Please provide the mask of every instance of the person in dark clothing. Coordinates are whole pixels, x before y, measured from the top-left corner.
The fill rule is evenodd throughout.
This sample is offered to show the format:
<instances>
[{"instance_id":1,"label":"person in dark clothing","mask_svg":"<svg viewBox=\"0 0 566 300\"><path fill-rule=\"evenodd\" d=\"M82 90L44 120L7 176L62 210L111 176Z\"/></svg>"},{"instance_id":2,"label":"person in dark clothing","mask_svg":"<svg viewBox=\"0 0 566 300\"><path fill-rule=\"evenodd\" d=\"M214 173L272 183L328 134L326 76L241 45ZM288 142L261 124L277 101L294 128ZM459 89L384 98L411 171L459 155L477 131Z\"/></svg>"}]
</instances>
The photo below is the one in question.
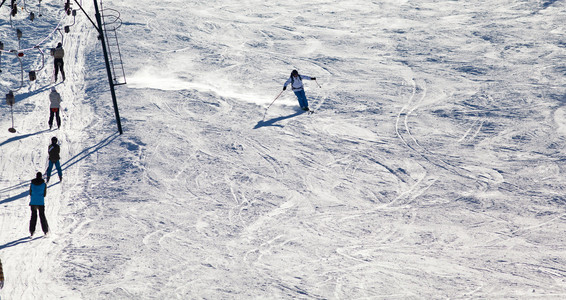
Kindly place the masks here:
<instances>
[{"instance_id":1,"label":"person in dark clothing","mask_svg":"<svg viewBox=\"0 0 566 300\"><path fill-rule=\"evenodd\" d=\"M4 276L3 272L2 263L0 259L0 289L2 289L4 285Z\"/></svg>"},{"instance_id":2,"label":"person in dark clothing","mask_svg":"<svg viewBox=\"0 0 566 300\"><path fill-rule=\"evenodd\" d=\"M63 69L64 65L63 59L64 55L64 50L62 47L62 43L58 43L57 47L56 48L52 48L51 54L54 58L55 83L57 79L59 71L60 71L62 75L63 81L65 81L65 74Z\"/></svg>"},{"instance_id":3,"label":"person in dark clothing","mask_svg":"<svg viewBox=\"0 0 566 300\"><path fill-rule=\"evenodd\" d=\"M45 235L49 232L48 222L45 216L45 198L46 194L47 186L45 182L42 177L42 173L37 171L36 178L31 181L30 190L30 198L31 216L29 228L30 236L34 235L38 214L39 211L39 216L42 229Z\"/></svg>"},{"instance_id":4,"label":"person in dark clothing","mask_svg":"<svg viewBox=\"0 0 566 300\"><path fill-rule=\"evenodd\" d=\"M58 144L57 143L58 141L56 137L52 137L51 141L53 142L49 145L48 151L49 155L49 162L47 172L47 177L46 181L49 182L53 165L56 167L60 181L62 181L62 170L60 164L60 148Z\"/></svg>"}]
</instances>

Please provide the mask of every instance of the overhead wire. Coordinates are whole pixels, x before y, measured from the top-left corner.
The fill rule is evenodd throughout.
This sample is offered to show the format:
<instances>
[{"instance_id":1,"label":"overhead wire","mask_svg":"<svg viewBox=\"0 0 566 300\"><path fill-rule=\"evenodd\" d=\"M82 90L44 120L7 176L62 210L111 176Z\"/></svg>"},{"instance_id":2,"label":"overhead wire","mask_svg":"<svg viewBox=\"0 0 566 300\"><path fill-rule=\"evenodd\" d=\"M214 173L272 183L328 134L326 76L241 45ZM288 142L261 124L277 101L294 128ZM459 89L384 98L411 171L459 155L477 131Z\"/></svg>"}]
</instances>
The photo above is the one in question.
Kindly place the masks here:
<instances>
[{"instance_id":1,"label":"overhead wire","mask_svg":"<svg viewBox=\"0 0 566 300\"><path fill-rule=\"evenodd\" d=\"M21 41L22 33L20 29L16 29L18 40L18 49L4 50L4 46L0 47L0 57L3 52L8 53L15 54L20 64L21 74L20 87L13 92L20 90L23 86L24 78L23 74L24 72L23 67L23 63L21 58L25 52L31 51L36 49L40 52L42 59L42 65L40 69L32 71L33 72L38 71L43 69L45 64L45 57L43 52L40 46L56 33L58 30L60 33L60 27L65 19L65 14L59 18L59 21L56 27L47 35L41 40L32 47L23 49L21 49ZM6 0L2 0L4 1L0 4L0 8L3 5ZM12 13L10 16L11 25L12 27ZM32 76L30 73L30 80ZM40 0L40 5L42 1ZM25 6L25 0L24 1Z\"/></svg>"},{"instance_id":2,"label":"overhead wire","mask_svg":"<svg viewBox=\"0 0 566 300\"><path fill-rule=\"evenodd\" d=\"M65 19L66 15L64 13L64 15L60 20L56 27L46 36L39 42L37 43L33 46L29 48L21 49L13 49L16 50L19 52L24 52L32 50L41 45L56 32L59 30L62 23ZM13 50L0 50L0 52L10 52Z\"/></svg>"}]
</instances>

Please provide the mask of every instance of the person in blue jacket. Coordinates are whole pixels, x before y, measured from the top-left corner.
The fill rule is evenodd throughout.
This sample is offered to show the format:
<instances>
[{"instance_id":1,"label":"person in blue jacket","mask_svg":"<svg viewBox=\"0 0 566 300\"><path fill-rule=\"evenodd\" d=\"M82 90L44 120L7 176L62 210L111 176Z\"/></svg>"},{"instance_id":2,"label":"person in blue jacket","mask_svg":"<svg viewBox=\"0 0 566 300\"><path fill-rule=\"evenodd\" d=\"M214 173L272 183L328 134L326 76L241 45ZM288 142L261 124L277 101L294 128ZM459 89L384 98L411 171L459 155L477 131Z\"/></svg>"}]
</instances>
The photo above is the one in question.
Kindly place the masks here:
<instances>
[{"instance_id":1,"label":"person in blue jacket","mask_svg":"<svg viewBox=\"0 0 566 300\"><path fill-rule=\"evenodd\" d=\"M304 75L300 75L297 70L293 70L288 80L284 83L283 90L286 90L287 85L291 84L291 88L297 97L300 107L305 111L309 111L308 102L305 94L303 85L302 81L303 79L308 80L315 80L317 78Z\"/></svg>"},{"instance_id":2,"label":"person in blue jacket","mask_svg":"<svg viewBox=\"0 0 566 300\"><path fill-rule=\"evenodd\" d=\"M30 190L30 205L32 214L31 215L29 230L31 237L34 234L37 221L38 213L39 211L39 216L42 229L46 235L49 231L48 223L45 214L45 198L46 194L47 186L45 182L42 177L42 173L37 171L36 178L31 181Z\"/></svg>"}]
</instances>

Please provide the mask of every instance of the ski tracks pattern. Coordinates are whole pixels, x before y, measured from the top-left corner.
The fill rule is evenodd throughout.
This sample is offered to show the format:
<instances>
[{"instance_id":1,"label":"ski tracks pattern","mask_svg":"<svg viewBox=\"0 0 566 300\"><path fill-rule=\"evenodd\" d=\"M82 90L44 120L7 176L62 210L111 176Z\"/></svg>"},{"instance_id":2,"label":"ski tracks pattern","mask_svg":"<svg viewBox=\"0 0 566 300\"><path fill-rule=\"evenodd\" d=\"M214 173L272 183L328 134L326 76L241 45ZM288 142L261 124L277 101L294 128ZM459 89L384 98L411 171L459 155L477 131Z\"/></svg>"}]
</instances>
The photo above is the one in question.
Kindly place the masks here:
<instances>
[{"instance_id":1,"label":"ski tracks pattern","mask_svg":"<svg viewBox=\"0 0 566 300\"><path fill-rule=\"evenodd\" d=\"M431 175L436 173L436 169L451 173L459 177L476 183L481 190L486 191L493 186L504 181L500 173L490 168L474 167L458 162L455 163L450 161L450 157L445 157L432 151L419 143L418 138L411 130L412 126L420 124L410 120L412 116L418 122L419 116L415 112L419 109L423 109L431 104L424 100L435 95L429 93L426 79L417 79L411 78L412 91L406 103L398 113L396 118L395 125L396 134L406 147L420 156L423 160L423 166ZM460 143L466 140L472 140L478 133L481 130L483 122L480 117L476 119L460 139L455 142ZM441 144L444 142L436 141ZM434 106L434 98L432 104Z\"/></svg>"}]
</instances>

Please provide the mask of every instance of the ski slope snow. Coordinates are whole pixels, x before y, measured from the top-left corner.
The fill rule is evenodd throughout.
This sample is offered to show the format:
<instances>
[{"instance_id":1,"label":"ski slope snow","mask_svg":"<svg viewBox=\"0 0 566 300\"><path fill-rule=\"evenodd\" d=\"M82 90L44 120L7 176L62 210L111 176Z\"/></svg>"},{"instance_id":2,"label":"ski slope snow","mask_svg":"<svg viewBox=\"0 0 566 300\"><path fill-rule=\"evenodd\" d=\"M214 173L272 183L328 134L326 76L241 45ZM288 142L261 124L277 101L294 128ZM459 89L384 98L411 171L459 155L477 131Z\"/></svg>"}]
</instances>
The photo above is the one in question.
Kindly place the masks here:
<instances>
[{"instance_id":1,"label":"ski slope snow","mask_svg":"<svg viewBox=\"0 0 566 300\"><path fill-rule=\"evenodd\" d=\"M27 48L21 66L15 54L2 51L0 81L3 94L17 89L13 113L15 133L7 132L12 125L10 106L0 103L0 252L6 281L0 295L4 299L557 299L566 298L566 182L564 172L566 138L566 37L566 4L562 1L451 1L447 0L255 1L104 0L101 7L118 10L123 24L117 31L128 84L115 87L124 134L118 134L100 43L89 19L79 10L75 19L64 14L61 1L41 1L42 16L30 21L26 12L39 10L38 3L18 1L20 13L10 19L7 4L0 8L0 38L6 50ZM50 182L45 207L51 236L28 238L30 180L46 167L48 143L53 135L60 139L64 180ZM47 131L49 89L53 86L52 61L48 54L36 81L27 81L27 72L43 65L36 43L46 52L61 40L65 49L66 82L54 84L63 97L63 124L61 130ZM302 113L295 97L288 89L266 111L293 69L318 79L304 84L314 115ZM93 20L94 9L92 1L78 1ZM69 34L55 30L72 23ZM20 42L16 37L16 28L24 33Z\"/></svg>"}]
</instances>

